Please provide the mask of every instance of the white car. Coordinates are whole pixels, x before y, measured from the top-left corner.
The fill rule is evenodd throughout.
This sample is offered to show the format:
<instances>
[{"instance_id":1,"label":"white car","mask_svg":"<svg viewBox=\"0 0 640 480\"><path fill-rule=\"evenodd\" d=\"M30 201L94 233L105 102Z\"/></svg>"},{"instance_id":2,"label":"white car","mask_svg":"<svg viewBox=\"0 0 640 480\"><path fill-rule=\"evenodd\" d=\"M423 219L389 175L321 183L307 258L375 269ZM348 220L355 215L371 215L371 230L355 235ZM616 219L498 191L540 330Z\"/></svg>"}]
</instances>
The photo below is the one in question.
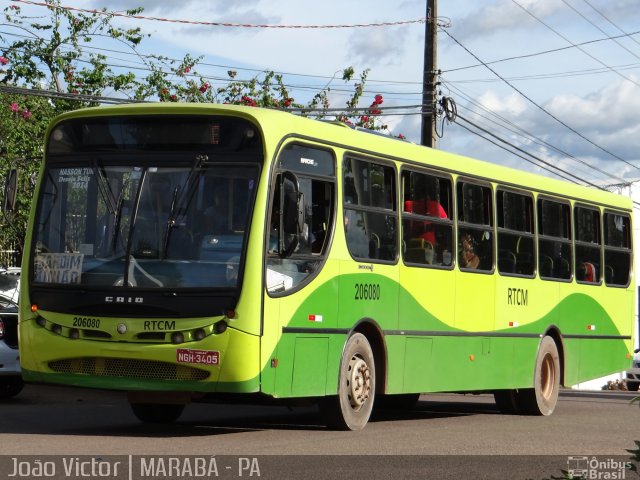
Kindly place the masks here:
<instances>
[{"instance_id":1,"label":"white car","mask_svg":"<svg viewBox=\"0 0 640 480\"><path fill-rule=\"evenodd\" d=\"M19 287L19 275L0 273L0 400L10 398L20 393L23 387L19 360L18 341L18 311L17 302Z\"/></svg>"},{"instance_id":2,"label":"white car","mask_svg":"<svg viewBox=\"0 0 640 480\"><path fill-rule=\"evenodd\" d=\"M638 391L640 383L640 349L636 349L634 358L632 368L627 371L627 384L628 390L633 391Z\"/></svg>"}]
</instances>

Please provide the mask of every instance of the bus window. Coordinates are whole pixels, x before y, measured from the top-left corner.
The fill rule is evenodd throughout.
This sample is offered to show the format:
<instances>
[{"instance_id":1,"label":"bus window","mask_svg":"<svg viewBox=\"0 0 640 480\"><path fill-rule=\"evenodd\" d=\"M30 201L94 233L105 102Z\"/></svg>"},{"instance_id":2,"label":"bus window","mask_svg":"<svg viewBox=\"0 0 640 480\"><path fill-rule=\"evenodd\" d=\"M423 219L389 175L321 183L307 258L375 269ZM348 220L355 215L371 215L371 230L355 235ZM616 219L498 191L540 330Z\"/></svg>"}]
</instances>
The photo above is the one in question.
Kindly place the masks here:
<instances>
[{"instance_id":1,"label":"bus window","mask_svg":"<svg viewBox=\"0 0 640 480\"><path fill-rule=\"evenodd\" d=\"M600 212L596 209L578 206L574 207L574 217L576 276L577 281L586 283L599 284L601 280L602 264L600 225Z\"/></svg>"},{"instance_id":2,"label":"bus window","mask_svg":"<svg viewBox=\"0 0 640 480\"><path fill-rule=\"evenodd\" d=\"M345 235L350 253L356 260L372 260L394 262L397 256L397 234L395 171L392 167L354 158L346 158L344 164L344 182L343 186Z\"/></svg>"},{"instance_id":3,"label":"bus window","mask_svg":"<svg viewBox=\"0 0 640 480\"><path fill-rule=\"evenodd\" d=\"M538 199L538 220L539 230L538 249L539 253L538 264L540 276L547 279L553 279L570 280L572 273L572 254L570 208L568 204L558 202L545 199Z\"/></svg>"},{"instance_id":4,"label":"bus window","mask_svg":"<svg viewBox=\"0 0 640 480\"><path fill-rule=\"evenodd\" d=\"M271 293L283 292L294 288L311 278L318 271L327 252L334 216L335 180L335 166L331 152L293 144L286 147L280 154L278 168L283 171L276 175L269 218L269 235L267 249L267 290Z\"/></svg>"},{"instance_id":5,"label":"bus window","mask_svg":"<svg viewBox=\"0 0 640 480\"><path fill-rule=\"evenodd\" d=\"M631 267L631 228L629 216L620 214L608 213L604 213L604 220L605 246L605 265L604 269L605 283L612 286L627 286L629 283Z\"/></svg>"},{"instance_id":6,"label":"bus window","mask_svg":"<svg viewBox=\"0 0 640 480\"><path fill-rule=\"evenodd\" d=\"M452 185L450 179L425 174L412 171L403 171L402 176L403 200L402 230L403 240L403 258L406 263L414 263L426 265L447 267L452 265L453 237L453 224L448 212L452 212Z\"/></svg>"},{"instance_id":7,"label":"bus window","mask_svg":"<svg viewBox=\"0 0 640 480\"><path fill-rule=\"evenodd\" d=\"M457 185L458 243L458 261L461 269L469 271L492 271L494 260L492 231L493 221L491 194L490 187L460 181Z\"/></svg>"},{"instance_id":8,"label":"bus window","mask_svg":"<svg viewBox=\"0 0 640 480\"><path fill-rule=\"evenodd\" d=\"M512 274L528 276L533 276L535 267L535 254L533 204L531 196L508 191L499 190L497 194L497 215L498 269L501 274Z\"/></svg>"}]
</instances>

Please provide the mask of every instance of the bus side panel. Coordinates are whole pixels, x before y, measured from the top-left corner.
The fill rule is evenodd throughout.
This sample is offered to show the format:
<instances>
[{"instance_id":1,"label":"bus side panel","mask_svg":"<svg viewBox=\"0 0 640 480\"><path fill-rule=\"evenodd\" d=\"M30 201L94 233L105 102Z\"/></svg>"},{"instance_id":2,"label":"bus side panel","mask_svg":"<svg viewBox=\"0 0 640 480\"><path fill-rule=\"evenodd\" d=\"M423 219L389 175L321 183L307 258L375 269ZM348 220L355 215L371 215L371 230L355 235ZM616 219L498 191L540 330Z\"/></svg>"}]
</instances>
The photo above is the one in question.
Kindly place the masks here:
<instances>
[{"instance_id":1,"label":"bus side panel","mask_svg":"<svg viewBox=\"0 0 640 480\"><path fill-rule=\"evenodd\" d=\"M422 392L431 390L435 377L439 376L442 367L440 358L433 355L434 343L440 341L438 337L429 336L429 334L449 332L453 331L455 287L455 275L453 271L419 267L404 266L400 268L401 287L398 307L399 311L398 330L407 332L408 337L390 335L386 336L389 353L389 371L387 377L387 393ZM424 336L410 336L411 332L424 332Z\"/></svg>"},{"instance_id":2,"label":"bus side panel","mask_svg":"<svg viewBox=\"0 0 640 480\"><path fill-rule=\"evenodd\" d=\"M279 339L276 346L263 354L263 392L279 397L304 396L320 396L325 395L331 372L339 370L332 360L337 356L335 343L343 344L344 336L335 332L339 322L338 313L338 294L337 261L328 259L319 275L297 292L282 297L270 297L265 291L264 308L264 335ZM332 337L338 337L337 341Z\"/></svg>"},{"instance_id":3,"label":"bus side panel","mask_svg":"<svg viewBox=\"0 0 640 480\"><path fill-rule=\"evenodd\" d=\"M628 365L628 342L619 337L630 335L627 318L632 315L633 301L633 291L602 286L582 285L576 286L565 285L567 295L558 306L558 322L563 338L565 365L565 385L571 385L625 370Z\"/></svg>"}]
</instances>

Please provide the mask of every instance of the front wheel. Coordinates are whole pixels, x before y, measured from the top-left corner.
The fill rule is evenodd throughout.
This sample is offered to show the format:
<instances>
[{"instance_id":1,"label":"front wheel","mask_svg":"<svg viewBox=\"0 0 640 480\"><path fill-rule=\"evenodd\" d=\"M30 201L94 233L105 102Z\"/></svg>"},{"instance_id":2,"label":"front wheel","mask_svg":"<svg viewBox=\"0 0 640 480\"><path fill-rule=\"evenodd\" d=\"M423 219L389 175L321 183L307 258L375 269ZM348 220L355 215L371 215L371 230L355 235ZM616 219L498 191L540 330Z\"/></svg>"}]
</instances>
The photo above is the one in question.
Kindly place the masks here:
<instances>
[{"instance_id":1,"label":"front wheel","mask_svg":"<svg viewBox=\"0 0 640 480\"><path fill-rule=\"evenodd\" d=\"M21 377L17 376L9 376L7 377L0 377L0 399L8 399L13 397L19 394L22 390L24 386L24 383Z\"/></svg>"},{"instance_id":2,"label":"front wheel","mask_svg":"<svg viewBox=\"0 0 640 480\"><path fill-rule=\"evenodd\" d=\"M355 333L347 340L340 365L338 392L337 396L326 398L323 404L326 422L329 427L345 430L359 430L365 427L371 414L375 396L375 364L372 349L366 337L359 333Z\"/></svg>"},{"instance_id":3,"label":"front wheel","mask_svg":"<svg viewBox=\"0 0 640 480\"><path fill-rule=\"evenodd\" d=\"M178 419L184 410L185 405L181 404L160 404L138 403L131 403L130 405L135 416L141 421L145 423L162 424L167 424L172 423Z\"/></svg>"},{"instance_id":4,"label":"front wheel","mask_svg":"<svg viewBox=\"0 0 640 480\"><path fill-rule=\"evenodd\" d=\"M637 381L627 380L627 387L628 391L637 391L639 390L640 382Z\"/></svg>"},{"instance_id":5,"label":"front wheel","mask_svg":"<svg viewBox=\"0 0 640 480\"><path fill-rule=\"evenodd\" d=\"M494 397L496 405L502 414L515 414L519 413L517 401L517 390L499 390L494 392Z\"/></svg>"},{"instance_id":6,"label":"front wheel","mask_svg":"<svg viewBox=\"0 0 640 480\"><path fill-rule=\"evenodd\" d=\"M560 363L558 350L554 340L550 336L545 336L541 341L537 355L534 373L534 388L518 390L516 394L516 401L519 412L529 415L538 415L547 416L552 414L556 406L559 392L560 376Z\"/></svg>"}]
</instances>

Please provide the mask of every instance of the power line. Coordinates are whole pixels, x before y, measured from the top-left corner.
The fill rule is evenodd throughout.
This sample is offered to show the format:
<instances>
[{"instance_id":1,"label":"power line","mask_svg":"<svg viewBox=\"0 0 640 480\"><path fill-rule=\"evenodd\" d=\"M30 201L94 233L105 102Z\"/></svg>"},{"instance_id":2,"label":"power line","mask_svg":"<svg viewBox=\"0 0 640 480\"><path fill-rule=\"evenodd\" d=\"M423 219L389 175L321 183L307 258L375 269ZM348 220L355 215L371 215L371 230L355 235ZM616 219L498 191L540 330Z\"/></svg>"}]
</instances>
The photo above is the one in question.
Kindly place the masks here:
<instances>
[{"instance_id":1,"label":"power line","mask_svg":"<svg viewBox=\"0 0 640 480\"><path fill-rule=\"evenodd\" d=\"M603 13L599 10L591 3L587 0L582 0L588 5L597 13L609 23L613 26L619 31L624 34L626 34L627 33ZM636 43L640 45L640 41L636 40L633 36L629 36L630 39Z\"/></svg>"},{"instance_id":2,"label":"power line","mask_svg":"<svg viewBox=\"0 0 640 480\"><path fill-rule=\"evenodd\" d=\"M603 34L608 35L608 33L594 22L592 21L572 5L566 0L561 0L564 4L572 10L578 15L586 21ZM612 39L614 42L637 59L640 59L640 56L636 54L636 53L629 49L616 39Z\"/></svg>"},{"instance_id":3,"label":"power line","mask_svg":"<svg viewBox=\"0 0 640 480\"><path fill-rule=\"evenodd\" d=\"M567 42L572 45L577 47L583 53L612 72L624 79L640 87L640 83L637 82L631 78L629 78L605 63L579 46L575 44L570 40L531 12L525 7L520 4L515 0L511 0L511 1L529 15L548 29Z\"/></svg>"},{"instance_id":4,"label":"power line","mask_svg":"<svg viewBox=\"0 0 640 480\"><path fill-rule=\"evenodd\" d=\"M459 108L466 110L475 115L478 116L500 128L505 129L513 134L529 140L534 144L544 147L546 142L527 132L520 132L518 128L513 128L503 125L499 122L490 118L487 116L483 116L473 109L460 105ZM581 168L580 172L584 177L595 174L591 171L591 167L584 161L585 166L590 170L586 171ZM624 182L624 180L612 175L605 175L604 178L609 181L613 178ZM573 160L575 157L568 155L568 160ZM552 150L557 150L554 146L548 146Z\"/></svg>"},{"instance_id":5,"label":"power line","mask_svg":"<svg viewBox=\"0 0 640 480\"><path fill-rule=\"evenodd\" d=\"M555 151L560 154L565 156L569 159L605 176L608 180L612 178L624 183L626 180L613 174L599 168L577 157L533 134L523 129L511 121L487 108L480 103L472 100L469 96L465 96L459 89L457 89L469 102L478 106L483 110L506 124L507 125L500 125L496 122L488 118L488 120L515 134L523 137L541 146L543 146ZM470 109L468 109L477 115L479 114Z\"/></svg>"},{"instance_id":6,"label":"power line","mask_svg":"<svg viewBox=\"0 0 640 480\"><path fill-rule=\"evenodd\" d=\"M107 97L83 94L77 94L38 89L0 85L0 92L10 94L36 96L54 99L80 101L92 102L108 104L146 103L148 102L140 100L134 100L122 98Z\"/></svg>"},{"instance_id":7,"label":"power line","mask_svg":"<svg viewBox=\"0 0 640 480\"><path fill-rule=\"evenodd\" d=\"M179 62L182 60L169 57L161 57L154 55L144 54L136 51L130 52L119 50L97 47L93 45L84 44L82 48L101 52L114 53L137 57L141 59L164 59L171 62ZM198 66L205 66L236 71L244 71L258 73L264 73L265 69L260 69L204 62L198 62ZM294 72L290 72L274 71L274 73L285 76L291 76L309 78L323 80L330 80L335 79L335 76L306 74ZM386 80L367 78L367 84L377 83L391 85L422 85L422 82L414 81ZM31 37L10 32L0 31L0 34L21 38L30 39ZM0 25L13 26L5 24L0 24Z\"/></svg>"},{"instance_id":8,"label":"power line","mask_svg":"<svg viewBox=\"0 0 640 480\"><path fill-rule=\"evenodd\" d=\"M525 75L509 77L504 77L510 81L542 80L560 78L566 78L600 74L605 73L609 73L609 70L604 68L593 68L591 69L575 70L569 71L546 73L530 75ZM475 78L477 79L454 80L450 80L449 83L455 83L459 84L470 83L491 83L500 82L500 79L492 78ZM640 63L635 63L633 64L629 64L614 66L618 70L634 70L640 68Z\"/></svg>"},{"instance_id":9,"label":"power line","mask_svg":"<svg viewBox=\"0 0 640 480\"><path fill-rule=\"evenodd\" d=\"M141 71L152 71L144 59L160 59L176 63L181 62L179 60L167 57L160 57L153 55L147 55L97 47L83 44L83 48L100 52L114 53L134 56L144 60L142 62L132 62L125 64L105 63L108 67L131 69ZM209 74L193 75L195 74L182 74L186 77L201 77L210 81L218 81L226 83L249 81L235 78L213 76ZM236 70L260 73L264 73L265 70L252 69L214 64L203 62L198 62L197 66L207 66L223 68L227 70ZM372 93L388 95L411 96L419 96L421 93L413 92L398 92L379 90L366 89L363 93ZM336 80L335 74L333 77L281 72L273 72L279 75L286 76L296 76L321 79L324 80ZM291 89L306 90L317 90L319 85L304 85L288 83L283 85ZM396 82L367 79L367 84L378 83L382 85L395 83L402 84L402 83L409 84L410 82ZM344 87L330 87L333 92L353 93L352 91ZM0 32L2 34L19 38L29 38L23 35L6 32ZM81 63L90 64L90 61L80 58L74 60ZM2 45L6 50L11 48L10 44ZM118 58L111 55L108 58L117 60ZM162 73L175 73L164 70L161 70ZM126 62L130 62L127 59L118 59ZM21 51L28 52L24 47ZM411 82L412 83L419 84L419 82ZM68 45L64 43L60 45Z\"/></svg>"},{"instance_id":10,"label":"power line","mask_svg":"<svg viewBox=\"0 0 640 480\"><path fill-rule=\"evenodd\" d=\"M550 168L557 170L574 179L596 188L602 189L601 187L577 176L553 164L534 155L498 136L486 129L467 119L463 116L458 114L457 117L477 129L497 140L500 142L505 144L545 165ZM535 165L535 163L526 159L525 160ZM541 167L547 170L547 168Z\"/></svg>"},{"instance_id":11,"label":"power line","mask_svg":"<svg viewBox=\"0 0 640 480\"><path fill-rule=\"evenodd\" d=\"M597 144L581 133L563 121L543 107L537 103L514 85L503 77L496 71L488 65L484 64L486 68L490 70L495 75L533 105L537 108L572 132L598 149L606 153L612 157L630 166L635 169L640 170L640 167L638 167L601 146ZM483 63L482 60L454 37L446 30L441 30L450 38L474 58L479 62Z\"/></svg>"},{"instance_id":12,"label":"power line","mask_svg":"<svg viewBox=\"0 0 640 480\"><path fill-rule=\"evenodd\" d=\"M616 36L607 36L606 38L596 39L574 44L568 46L545 50L543 51L508 57L492 61L487 61L487 62L444 70L443 73L447 73L464 70L475 68L521 59L530 58L577 48L583 46L626 37L633 38L634 35L640 34L640 31L634 31L636 32L626 33Z\"/></svg>"},{"instance_id":13,"label":"power line","mask_svg":"<svg viewBox=\"0 0 640 480\"><path fill-rule=\"evenodd\" d=\"M359 28L384 27L405 25L425 23L430 20L424 17L418 19L388 22L360 24L291 25L260 24L222 22L215 22L191 20L175 19L138 15L104 10L86 9L71 6L53 5L42 2L38 2L29 0L10 0L13 2L58 9L60 10L73 11L98 15L120 17L142 20L147 20L163 22L204 26L244 28L271 29L338 29Z\"/></svg>"},{"instance_id":14,"label":"power line","mask_svg":"<svg viewBox=\"0 0 640 480\"><path fill-rule=\"evenodd\" d=\"M429 112L428 106L419 105L385 106L377 105L374 110L380 110L382 113L370 113L372 106L362 107L328 108L291 107L281 108L271 108L271 109L291 112L310 113L328 113L332 116L339 114L353 114L357 115L366 114L367 116L396 115L421 115ZM29 95L57 99L94 102L98 103L115 104L142 103L158 103L154 101L136 100L124 98L110 97L82 94L60 92L49 90L20 87L6 86L0 85L0 92L11 94ZM383 113L389 111L416 109L417 107L421 111L413 112Z\"/></svg>"}]
</instances>

